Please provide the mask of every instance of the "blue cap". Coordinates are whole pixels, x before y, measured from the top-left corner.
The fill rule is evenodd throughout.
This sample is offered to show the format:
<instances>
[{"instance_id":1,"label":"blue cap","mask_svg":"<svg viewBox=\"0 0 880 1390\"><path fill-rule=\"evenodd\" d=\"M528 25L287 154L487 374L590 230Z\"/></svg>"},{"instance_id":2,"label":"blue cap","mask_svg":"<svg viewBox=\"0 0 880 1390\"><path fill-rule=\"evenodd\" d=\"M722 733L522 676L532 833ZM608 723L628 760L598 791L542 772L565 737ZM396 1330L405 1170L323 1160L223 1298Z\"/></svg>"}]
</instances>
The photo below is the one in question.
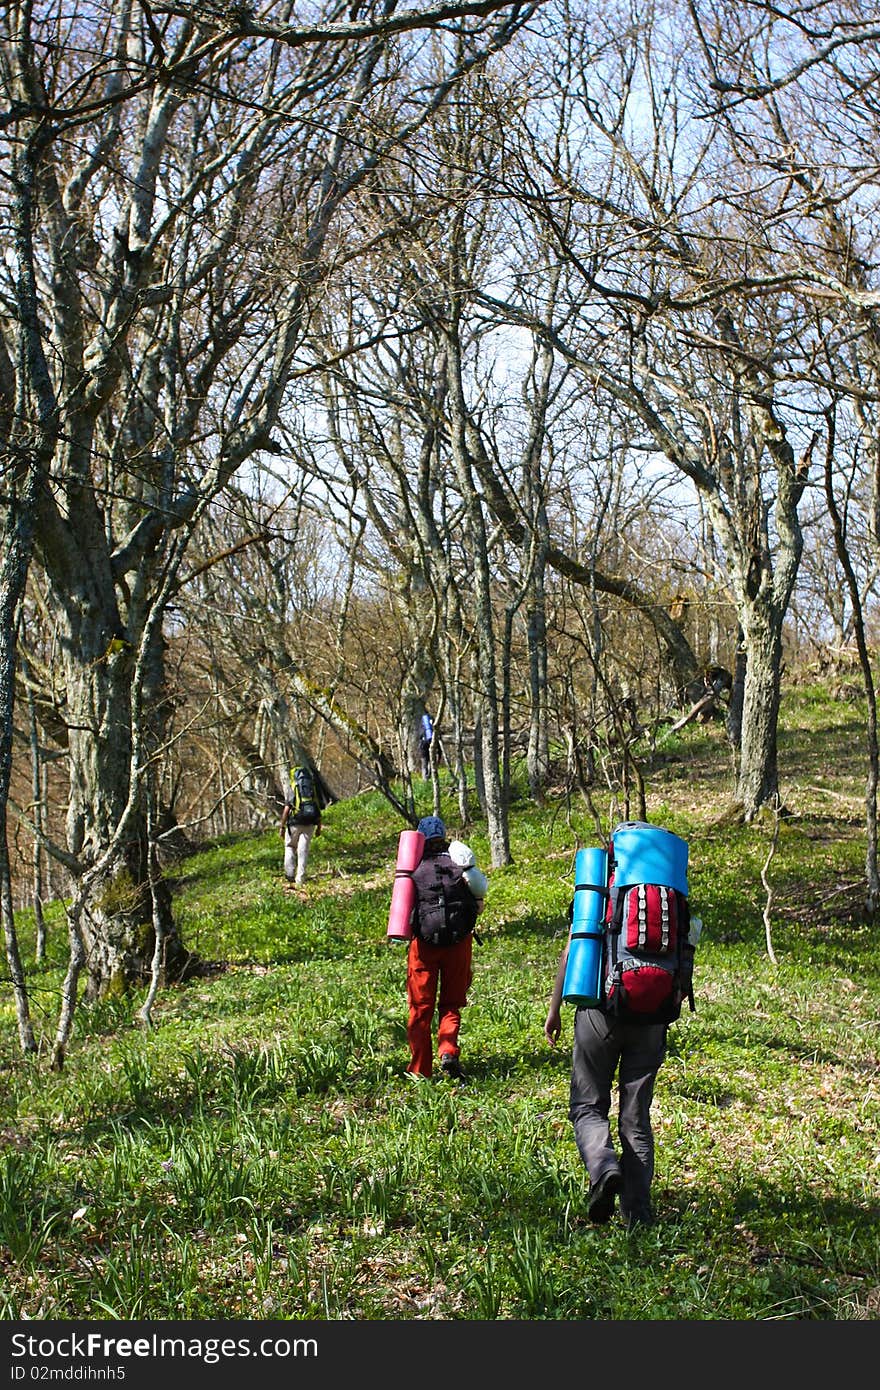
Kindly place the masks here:
<instances>
[{"instance_id":1,"label":"blue cap","mask_svg":"<svg viewBox=\"0 0 880 1390\"><path fill-rule=\"evenodd\" d=\"M446 829L443 821L439 817L431 815L423 818L418 823L417 830L424 835L426 839L439 838L446 838Z\"/></svg>"}]
</instances>

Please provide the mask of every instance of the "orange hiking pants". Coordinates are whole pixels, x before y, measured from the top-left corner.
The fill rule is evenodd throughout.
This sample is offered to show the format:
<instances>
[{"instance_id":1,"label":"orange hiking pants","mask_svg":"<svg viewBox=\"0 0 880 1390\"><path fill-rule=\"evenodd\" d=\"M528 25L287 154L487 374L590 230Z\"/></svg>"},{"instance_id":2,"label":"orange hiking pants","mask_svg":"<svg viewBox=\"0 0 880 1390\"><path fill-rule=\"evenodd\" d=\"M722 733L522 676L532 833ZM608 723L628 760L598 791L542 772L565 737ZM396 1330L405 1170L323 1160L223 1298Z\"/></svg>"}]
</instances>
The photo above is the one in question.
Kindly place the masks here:
<instances>
[{"instance_id":1,"label":"orange hiking pants","mask_svg":"<svg viewBox=\"0 0 880 1390\"><path fill-rule=\"evenodd\" d=\"M414 937L408 949L407 972L407 997L409 1008L407 1031L411 1060L408 1071L428 1077L432 1075L433 1052L432 1039L432 1025L436 1001L439 1015L437 1043L439 1054L459 1055L458 1040L462 1008L467 1004L467 991L472 979L472 955L473 937L469 936L451 946L434 946Z\"/></svg>"}]
</instances>

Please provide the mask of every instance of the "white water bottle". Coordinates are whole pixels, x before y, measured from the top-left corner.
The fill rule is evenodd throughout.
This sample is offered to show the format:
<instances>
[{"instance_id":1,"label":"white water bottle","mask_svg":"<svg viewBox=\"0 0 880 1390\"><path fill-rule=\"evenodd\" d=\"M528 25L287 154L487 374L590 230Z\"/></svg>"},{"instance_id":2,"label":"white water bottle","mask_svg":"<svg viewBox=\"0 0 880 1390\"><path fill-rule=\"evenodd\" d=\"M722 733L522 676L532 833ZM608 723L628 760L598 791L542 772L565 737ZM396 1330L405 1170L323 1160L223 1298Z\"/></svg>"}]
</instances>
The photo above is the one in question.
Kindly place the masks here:
<instances>
[{"instance_id":1,"label":"white water bottle","mask_svg":"<svg viewBox=\"0 0 880 1390\"><path fill-rule=\"evenodd\" d=\"M701 918L697 917L691 917L689 926L688 941L692 948L696 948L701 935L703 924Z\"/></svg>"}]
</instances>

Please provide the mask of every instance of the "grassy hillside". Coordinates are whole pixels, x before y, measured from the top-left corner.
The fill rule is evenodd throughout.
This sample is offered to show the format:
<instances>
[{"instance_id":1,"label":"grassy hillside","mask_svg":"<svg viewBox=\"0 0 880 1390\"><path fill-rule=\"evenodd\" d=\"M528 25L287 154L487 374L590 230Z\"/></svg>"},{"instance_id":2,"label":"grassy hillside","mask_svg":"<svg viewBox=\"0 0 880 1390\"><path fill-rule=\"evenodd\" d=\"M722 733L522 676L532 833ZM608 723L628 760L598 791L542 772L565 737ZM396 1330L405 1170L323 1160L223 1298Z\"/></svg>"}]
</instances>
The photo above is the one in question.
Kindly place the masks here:
<instances>
[{"instance_id":1,"label":"grassy hillside","mask_svg":"<svg viewBox=\"0 0 880 1390\"><path fill-rule=\"evenodd\" d=\"M186 942L209 967L159 998L151 1032L133 1022L133 1004L119 1000L81 1009L67 1067L62 1077L20 1057L9 988L0 991L0 1315L8 1319L866 1319L880 1316L880 1056L880 929L862 925L864 712L805 691L785 704L779 761L788 810L770 866L772 964L763 921L773 820L747 827L726 824L730 764L721 729L686 729L648 771L649 816L690 839L690 897L705 926L697 961L697 1012L675 1023L655 1096L657 1226L629 1235L617 1221L595 1228L586 1220L586 1182L566 1115L573 1013L566 1007L561 1045L548 1047L541 1030L566 923L576 847L597 842L591 817L580 803L536 811L521 799L511 815L512 866L489 871L490 888L461 1037L469 1084L406 1082L404 948L384 939L399 824L377 796L360 796L330 809L312 852L312 880L300 897L284 891L278 835L214 845L180 866L176 900ZM55 910L47 966L34 971L28 922L20 924L38 1024L51 1038L66 945L59 911ZM486 868L489 863L482 825L463 832Z\"/></svg>"}]
</instances>

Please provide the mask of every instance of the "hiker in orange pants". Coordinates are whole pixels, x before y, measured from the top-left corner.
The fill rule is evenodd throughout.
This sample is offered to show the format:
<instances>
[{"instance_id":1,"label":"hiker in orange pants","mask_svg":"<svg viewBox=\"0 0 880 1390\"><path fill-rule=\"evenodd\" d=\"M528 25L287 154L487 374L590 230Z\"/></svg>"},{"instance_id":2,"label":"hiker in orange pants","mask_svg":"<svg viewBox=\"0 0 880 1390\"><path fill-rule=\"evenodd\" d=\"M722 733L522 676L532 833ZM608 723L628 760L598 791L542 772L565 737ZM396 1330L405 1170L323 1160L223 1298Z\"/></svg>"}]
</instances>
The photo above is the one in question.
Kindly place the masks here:
<instances>
[{"instance_id":1,"label":"hiker in orange pants","mask_svg":"<svg viewBox=\"0 0 880 1390\"><path fill-rule=\"evenodd\" d=\"M412 873L416 899L411 916L413 935L408 949L406 990L409 1007L407 1029L411 1058L406 1074L413 1079L431 1078L433 1067L432 1026L436 1001L439 1015L437 1044L442 1074L462 1082L466 1078L460 1062L459 1035L462 1010L465 1006L472 975L472 945L476 920L483 907L487 883L484 875L475 867L472 852L462 842L447 840L444 822L435 815L421 818L417 830L425 837L421 860Z\"/></svg>"},{"instance_id":2,"label":"hiker in orange pants","mask_svg":"<svg viewBox=\"0 0 880 1390\"><path fill-rule=\"evenodd\" d=\"M459 1036L462 1008L467 1004L467 993L472 977L472 935L451 946L434 946L416 937L411 940L408 952L406 990L409 1007L407 1033L412 1060L407 1070L411 1074L427 1077L432 1075L433 1050L432 1027L436 1002L438 1011L437 1045L442 1067L454 1074L458 1074Z\"/></svg>"}]
</instances>

